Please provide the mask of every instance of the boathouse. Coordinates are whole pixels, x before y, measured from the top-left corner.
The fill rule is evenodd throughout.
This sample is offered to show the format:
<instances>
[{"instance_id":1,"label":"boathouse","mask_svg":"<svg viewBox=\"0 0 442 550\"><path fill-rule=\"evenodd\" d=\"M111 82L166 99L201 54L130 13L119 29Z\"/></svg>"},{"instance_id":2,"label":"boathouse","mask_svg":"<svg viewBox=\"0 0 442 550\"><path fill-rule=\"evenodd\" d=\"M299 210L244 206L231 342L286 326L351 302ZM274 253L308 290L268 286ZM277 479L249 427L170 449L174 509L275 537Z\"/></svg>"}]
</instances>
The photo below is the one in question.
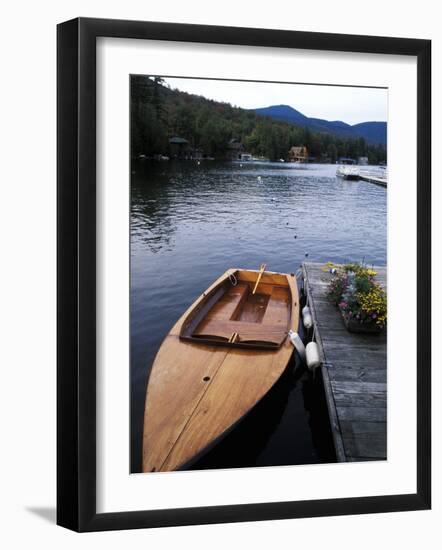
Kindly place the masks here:
<instances>
[{"instance_id":1,"label":"boathouse","mask_svg":"<svg viewBox=\"0 0 442 550\"><path fill-rule=\"evenodd\" d=\"M169 141L171 156L174 158L187 158L189 151L189 141L184 138L177 136L175 136L171 138L170 137Z\"/></svg>"},{"instance_id":2,"label":"boathouse","mask_svg":"<svg viewBox=\"0 0 442 550\"><path fill-rule=\"evenodd\" d=\"M290 150L289 151L288 158L290 162L308 162L309 156L308 152L307 147L303 146L292 146Z\"/></svg>"},{"instance_id":3,"label":"boathouse","mask_svg":"<svg viewBox=\"0 0 442 550\"><path fill-rule=\"evenodd\" d=\"M227 151L227 155L230 160L241 160L241 157L244 152L245 154L245 150L244 146L239 139L235 138L232 138L228 143Z\"/></svg>"}]
</instances>

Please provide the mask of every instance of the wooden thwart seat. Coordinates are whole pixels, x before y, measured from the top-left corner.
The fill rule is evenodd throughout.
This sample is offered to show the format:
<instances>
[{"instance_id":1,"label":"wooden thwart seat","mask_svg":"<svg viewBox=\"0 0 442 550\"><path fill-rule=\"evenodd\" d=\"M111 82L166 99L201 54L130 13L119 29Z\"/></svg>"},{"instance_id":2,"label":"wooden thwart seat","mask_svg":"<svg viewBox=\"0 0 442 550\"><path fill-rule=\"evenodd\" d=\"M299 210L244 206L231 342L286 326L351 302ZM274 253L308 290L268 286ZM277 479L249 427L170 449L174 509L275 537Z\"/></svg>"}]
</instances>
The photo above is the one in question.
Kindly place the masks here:
<instances>
[{"instance_id":1,"label":"wooden thwart seat","mask_svg":"<svg viewBox=\"0 0 442 550\"><path fill-rule=\"evenodd\" d=\"M287 330L282 328L280 324L271 325L254 323L239 321L222 321L218 319L209 319L205 318L198 326L192 335L195 337L206 337L225 338L228 342L234 332L238 334L236 341L246 342L247 341L257 341L268 342L276 344L280 343L287 336Z\"/></svg>"}]
</instances>

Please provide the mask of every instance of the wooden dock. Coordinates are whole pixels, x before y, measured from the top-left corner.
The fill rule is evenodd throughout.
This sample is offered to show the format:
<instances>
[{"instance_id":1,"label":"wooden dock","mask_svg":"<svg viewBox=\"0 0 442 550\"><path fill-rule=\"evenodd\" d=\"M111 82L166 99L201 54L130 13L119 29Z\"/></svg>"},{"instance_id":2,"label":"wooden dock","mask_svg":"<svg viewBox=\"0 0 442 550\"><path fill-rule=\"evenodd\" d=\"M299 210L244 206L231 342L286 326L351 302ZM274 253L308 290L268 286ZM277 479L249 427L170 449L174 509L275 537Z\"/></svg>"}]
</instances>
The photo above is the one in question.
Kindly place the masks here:
<instances>
[{"instance_id":1,"label":"wooden dock","mask_svg":"<svg viewBox=\"0 0 442 550\"><path fill-rule=\"evenodd\" d=\"M380 335L349 333L345 327L338 310L330 301L326 295L328 282L332 276L321 263L303 263L304 284L316 329L315 338L319 346L323 364L321 368L337 460L341 462L351 461L382 460L387 458L387 360L386 331ZM376 279L386 288L386 267L374 267L377 273Z\"/></svg>"},{"instance_id":2,"label":"wooden dock","mask_svg":"<svg viewBox=\"0 0 442 550\"><path fill-rule=\"evenodd\" d=\"M373 174L369 173L360 172L359 177L359 179L384 187L387 187L387 179L378 175Z\"/></svg>"}]
</instances>

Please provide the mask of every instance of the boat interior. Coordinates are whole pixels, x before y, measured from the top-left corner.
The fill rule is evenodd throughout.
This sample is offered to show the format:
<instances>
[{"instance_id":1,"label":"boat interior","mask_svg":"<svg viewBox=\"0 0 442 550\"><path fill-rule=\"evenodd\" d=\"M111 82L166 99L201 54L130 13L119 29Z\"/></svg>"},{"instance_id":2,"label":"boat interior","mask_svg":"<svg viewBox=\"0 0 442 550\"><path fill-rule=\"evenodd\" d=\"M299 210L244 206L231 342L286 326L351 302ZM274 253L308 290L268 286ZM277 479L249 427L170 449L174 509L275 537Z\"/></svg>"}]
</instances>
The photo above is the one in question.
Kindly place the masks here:
<instances>
[{"instance_id":1,"label":"boat interior","mask_svg":"<svg viewBox=\"0 0 442 550\"><path fill-rule=\"evenodd\" d=\"M202 344L216 344L237 347L269 349L279 348L285 340L290 329L292 297L290 287L286 276L282 274L237 270L204 296L203 300L191 311L183 323L179 338Z\"/></svg>"}]
</instances>

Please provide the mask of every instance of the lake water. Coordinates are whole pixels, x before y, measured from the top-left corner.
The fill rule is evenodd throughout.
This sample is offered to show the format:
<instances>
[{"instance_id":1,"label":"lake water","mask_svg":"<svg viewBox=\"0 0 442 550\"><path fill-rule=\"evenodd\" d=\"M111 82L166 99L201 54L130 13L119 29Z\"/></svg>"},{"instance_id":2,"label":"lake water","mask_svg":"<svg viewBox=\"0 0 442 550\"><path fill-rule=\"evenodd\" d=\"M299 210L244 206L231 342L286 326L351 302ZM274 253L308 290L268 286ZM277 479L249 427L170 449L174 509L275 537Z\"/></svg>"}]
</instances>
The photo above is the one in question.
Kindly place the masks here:
<instances>
[{"instance_id":1,"label":"lake water","mask_svg":"<svg viewBox=\"0 0 442 550\"><path fill-rule=\"evenodd\" d=\"M144 402L149 371L158 348L173 324L184 311L216 278L230 267L257 269L264 262L270 271L295 272L303 261L357 261L385 265L387 244L386 225L387 204L386 189L363 181L348 181L336 178L336 165L300 165L288 163L232 163L212 161L155 162L143 161L132 165L131 206L131 471L140 472ZM256 411L197 467L205 468L317 463L331 460L328 437L321 427L325 412L318 396L318 389L307 374L291 370Z\"/></svg>"}]
</instances>

